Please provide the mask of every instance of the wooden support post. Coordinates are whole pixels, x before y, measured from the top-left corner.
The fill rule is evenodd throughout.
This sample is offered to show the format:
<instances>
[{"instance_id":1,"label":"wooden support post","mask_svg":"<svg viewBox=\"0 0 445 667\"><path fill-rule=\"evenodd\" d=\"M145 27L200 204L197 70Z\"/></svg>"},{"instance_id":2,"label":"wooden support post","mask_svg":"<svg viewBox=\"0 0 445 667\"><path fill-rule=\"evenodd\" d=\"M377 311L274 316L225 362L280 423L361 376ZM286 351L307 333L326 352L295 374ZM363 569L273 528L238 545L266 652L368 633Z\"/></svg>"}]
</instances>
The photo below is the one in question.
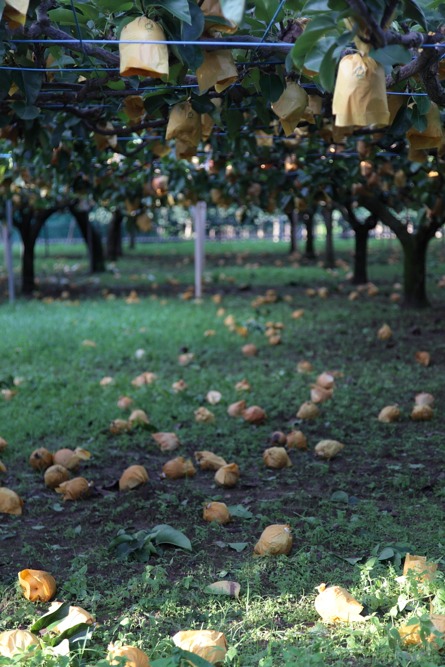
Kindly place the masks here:
<instances>
[{"instance_id":1,"label":"wooden support post","mask_svg":"<svg viewBox=\"0 0 445 667\"><path fill-rule=\"evenodd\" d=\"M196 205L192 207L192 212L194 223L195 238L194 247L195 271L195 299L202 299L202 287L205 256L205 239L206 217L207 207L205 201L199 201Z\"/></svg>"}]
</instances>

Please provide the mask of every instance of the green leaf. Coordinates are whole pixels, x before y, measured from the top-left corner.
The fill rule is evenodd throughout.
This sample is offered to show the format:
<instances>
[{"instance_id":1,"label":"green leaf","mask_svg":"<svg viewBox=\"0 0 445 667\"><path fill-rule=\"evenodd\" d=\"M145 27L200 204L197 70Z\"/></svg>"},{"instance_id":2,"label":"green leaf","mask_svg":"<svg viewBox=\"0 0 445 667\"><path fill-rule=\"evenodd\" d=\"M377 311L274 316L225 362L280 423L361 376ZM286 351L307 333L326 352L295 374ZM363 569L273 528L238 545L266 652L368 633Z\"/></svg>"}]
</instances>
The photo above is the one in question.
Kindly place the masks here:
<instances>
[{"instance_id":1,"label":"green leaf","mask_svg":"<svg viewBox=\"0 0 445 667\"><path fill-rule=\"evenodd\" d=\"M253 513L247 509L242 505L238 505L228 506L228 509L232 517L250 519L254 517Z\"/></svg>"},{"instance_id":2,"label":"green leaf","mask_svg":"<svg viewBox=\"0 0 445 667\"><path fill-rule=\"evenodd\" d=\"M64 602L58 609L53 612L42 615L35 623L31 626L30 631L35 633L40 631L41 629L46 628L54 623L59 621L66 617L69 613L70 603Z\"/></svg>"},{"instance_id":3,"label":"green leaf","mask_svg":"<svg viewBox=\"0 0 445 667\"><path fill-rule=\"evenodd\" d=\"M213 663L211 663L196 654L182 649L178 649L179 654L184 660L190 664L195 667L213 667Z\"/></svg>"},{"instance_id":4,"label":"green leaf","mask_svg":"<svg viewBox=\"0 0 445 667\"><path fill-rule=\"evenodd\" d=\"M386 547L382 549L382 551L377 555L379 561L389 560L394 557L395 553L394 549L390 547Z\"/></svg>"},{"instance_id":5,"label":"green leaf","mask_svg":"<svg viewBox=\"0 0 445 667\"><path fill-rule=\"evenodd\" d=\"M186 45L187 46L177 45L174 49L178 55L179 59L190 69L195 71L202 65L204 57L201 47Z\"/></svg>"},{"instance_id":6,"label":"green leaf","mask_svg":"<svg viewBox=\"0 0 445 667\"><path fill-rule=\"evenodd\" d=\"M423 96L416 96L415 100L416 104L417 111L419 115L425 115L427 114L429 110L431 105L431 101L429 97L427 95Z\"/></svg>"},{"instance_id":7,"label":"green leaf","mask_svg":"<svg viewBox=\"0 0 445 667\"><path fill-rule=\"evenodd\" d=\"M425 30L427 30L427 21L423 10L415 0L405 0L404 5L404 17L409 18L415 21Z\"/></svg>"},{"instance_id":8,"label":"green leaf","mask_svg":"<svg viewBox=\"0 0 445 667\"><path fill-rule=\"evenodd\" d=\"M277 7L277 0L256 0L255 5L255 18L260 20L260 21L268 24L273 17ZM258 26L252 25L247 16L246 18L253 28L257 27L259 31L260 30L264 31L264 25Z\"/></svg>"},{"instance_id":9,"label":"green leaf","mask_svg":"<svg viewBox=\"0 0 445 667\"><path fill-rule=\"evenodd\" d=\"M242 112L237 110L231 110L229 109L225 118L226 123L229 136L233 138L238 135L240 129L244 121L244 118Z\"/></svg>"},{"instance_id":10,"label":"green leaf","mask_svg":"<svg viewBox=\"0 0 445 667\"><path fill-rule=\"evenodd\" d=\"M211 114L215 111L215 107L208 94L198 95L192 92L190 100L193 109L200 114L204 114L207 113Z\"/></svg>"},{"instance_id":11,"label":"green leaf","mask_svg":"<svg viewBox=\"0 0 445 667\"><path fill-rule=\"evenodd\" d=\"M238 25L241 24L244 16L245 8L246 4L246 0L220 0L220 5L224 16L227 20L232 21Z\"/></svg>"},{"instance_id":12,"label":"green leaf","mask_svg":"<svg viewBox=\"0 0 445 667\"><path fill-rule=\"evenodd\" d=\"M261 92L266 101L271 103L276 102L284 91L284 83L280 77L275 74L269 75L261 74L260 81L260 86Z\"/></svg>"},{"instance_id":13,"label":"green leaf","mask_svg":"<svg viewBox=\"0 0 445 667\"><path fill-rule=\"evenodd\" d=\"M334 88L336 76L337 62L333 57L333 55L337 48L337 44L335 42L326 52L321 63L319 71L320 82L325 91L332 92Z\"/></svg>"},{"instance_id":14,"label":"green leaf","mask_svg":"<svg viewBox=\"0 0 445 667\"><path fill-rule=\"evenodd\" d=\"M188 0L149 0L146 4L146 6L153 6L158 7L168 12L175 17L188 24L191 25L192 19L190 13L189 4Z\"/></svg>"},{"instance_id":15,"label":"green leaf","mask_svg":"<svg viewBox=\"0 0 445 667\"><path fill-rule=\"evenodd\" d=\"M248 545L248 543L242 542L234 542L232 543L228 543L227 546L239 553L240 552L242 552Z\"/></svg>"},{"instance_id":16,"label":"green leaf","mask_svg":"<svg viewBox=\"0 0 445 667\"><path fill-rule=\"evenodd\" d=\"M4 99L8 96L11 83L11 78L9 72L5 70L0 70L0 101Z\"/></svg>"},{"instance_id":17,"label":"green leaf","mask_svg":"<svg viewBox=\"0 0 445 667\"><path fill-rule=\"evenodd\" d=\"M48 11L48 15L52 23L55 23L61 26L76 26L76 22L75 17L71 9L58 8ZM77 22L81 25L85 25L88 19L88 18L78 11L76 11Z\"/></svg>"},{"instance_id":18,"label":"green leaf","mask_svg":"<svg viewBox=\"0 0 445 667\"><path fill-rule=\"evenodd\" d=\"M83 644L90 638L93 632L92 626L86 623L79 623L61 633L51 640L50 645L54 647L58 645L67 638L69 640L70 644L79 643L81 642Z\"/></svg>"},{"instance_id":19,"label":"green leaf","mask_svg":"<svg viewBox=\"0 0 445 667\"><path fill-rule=\"evenodd\" d=\"M346 492L342 491L339 490L332 493L330 499L333 503L334 502L348 503L349 497L349 496Z\"/></svg>"},{"instance_id":20,"label":"green leaf","mask_svg":"<svg viewBox=\"0 0 445 667\"><path fill-rule=\"evenodd\" d=\"M411 61L412 57L410 51L406 48L400 45L390 45L380 49L371 49L369 55L371 57L384 66L390 66L398 64L406 64Z\"/></svg>"},{"instance_id":21,"label":"green leaf","mask_svg":"<svg viewBox=\"0 0 445 667\"><path fill-rule=\"evenodd\" d=\"M158 545L165 544L169 544L188 551L192 551L191 543L184 533L168 525L164 524L157 526L150 531L150 538L153 539L154 543Z\"/></svg>"},{"instance_id":22,"label":"green leaf","mask_svg":"<svg viewBox=\"0 0 445 667\"><path fill-rule=\"evenodd\" d=\"M327 33L337 28L337 23L331 16L325 15L320 15L310 21L305 30L297 40L291 52L294 63L299 68L303 65L307 54L317 43L320 38Z\"/></svg>"},{"instance_id":23,"label":"green leaf","mask_svg":"<svg viewBox=\"0 0 445 667\"><path fill-rule=\"evenodd\" d=\"M19 118L23 120L32 120L36 118L40 115L40 109L33 105L29 105L24 102L14 102L11 106Z\"/></svg>"},{"instance_id":24,"label":"green leaf","mask_svg":"<svg viewBox=\"0 0 445 667\"><path fill-rule=\"evenodd\" d=\"M304 16L319 12L327 12L331 9L330 5L329 0L308 0L304 5L302 11Z\"/></svg>"},{"instance_id":25,"label":"green leaf","mask_svg":"<svg viewBox=\"0 0 445 667\"><path fill-rule=\"evenodd\" d=\"M20 71L21 79L17 83L24 92L27 104L32 105L34 104L40 92L43 81L43 73L39 72L25 71Z\"/></svg>"},{"instance_id":26,"label":"green leaf","mask_svg":"<svg viewBox=\"0 0 445 667\"><path fill-rule=\"evenodd\" d=\"M183 41L196 41L203 34L205 23L204 15L199 6L190 0L189 1L189 8L191 19L191 25L183 21L181 28L181 33Z\"/></svg>"}]
</instances>

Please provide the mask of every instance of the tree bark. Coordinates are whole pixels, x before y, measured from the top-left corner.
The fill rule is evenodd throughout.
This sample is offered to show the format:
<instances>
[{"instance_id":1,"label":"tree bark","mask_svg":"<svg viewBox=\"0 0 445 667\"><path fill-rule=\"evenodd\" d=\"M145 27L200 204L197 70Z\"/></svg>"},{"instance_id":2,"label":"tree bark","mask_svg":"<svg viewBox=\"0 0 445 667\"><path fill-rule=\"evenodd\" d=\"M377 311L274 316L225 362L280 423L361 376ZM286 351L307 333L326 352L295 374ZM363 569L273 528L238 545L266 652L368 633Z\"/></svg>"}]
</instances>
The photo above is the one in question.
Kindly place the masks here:
<instances>
[{"instance_id":1,"label":"tree bark","mask_svg":"<svg viewBox=\"0 0 445 667\"><path fill-rule=\"evenodd\" d=\"M132 226L128 228L129 241L128 248L132 250L136 248L136 231L133 226Z\"/></svg>"},{"instance_id":2,"label":"tree bark","mask_svg":"<svg viewBox=\"0 0 445 667\"><path fill-rule=\"evenodd\" d=\"M289 250L290 254L298 252L297 232L298 218L298 212L295 208L289 215L290 227L290 246Z\"/></svg>"},{"instance_id":3,"label":"tree bark","mask_svg":"<svg viewBox=\"0 0 445 667\"><path fill-rule=\"evenodd\" d=\"M357 228L354 228L355 250L352 283L357 285L368 283L368 274L367 270L368 260L368 246L369 230L368 226L359 224Z\"/></svg>"},{"instance_id":4,"label":"tree bark","mask_svg":"<svg viewBox=\"0 0 445 667\"><path fill-rule=\"evenodd\" d=\"M23 245L22 258L22 293L25 295L30 295L36 289L34 263L34 255L36 239L34 238L32 234L25 233L21 235Z\"/></svg>"},{"instance_id":5,"label":"tree bark","mask_svg":"<svg viewBox=\"0 0 445 667\"><path fill-rule=\"evenodd\" d=\"M80 209L74 206L70 206L70 211L76 220L82 235L87 245L88 249L91 273L99 273L105 271L105 265L103 248L101 236L95 227L90 222L88 212Z\"/></svg>"},{"instance_id":6,"label":"tree bark","mask_svg":"<svg viewBox=\"0 0 445 667\"><path fill-rule=\"evenodd\" d=\"M324 267L332 269L335 267L335 255L333 237L333 210L331 206L325 206L322 211L322 214L324 221L326 229L326 241L325 252Z\"/></svg>"},{"instance_id":7,"label":"tree bark","mask_svg":"<svg viewBox=\"0 0 445 667\"><path fill-rule=\"evenodd\" d=\"M316 259L315 249L314 242L315 237L314 232L314 216L313 212L305 212L303 215L303 221L305 225L307 234L306 237L305 258L313 260Z\"/></svg>"},{"instance_id":8,"label":"tree bark","mask_svg":"<svg viewBox=\"0 0 445 667\"><path fill-rule=\"evenodd\" d=\"M419 309L430 306L426 291L426 263L427 251L429 239L421 239L417 234L412 236L411 242L402 244L403 251L404 275L403 286L404 284L404 296L403 305Z\"/></svg>"},{"instance_id":9,"label":"tree bark","mask_svg":"<svg viewBox=\"0 0 445 667\"><path fill-rule=\"evenodd\" d=\"M109 225L107 237L107 258L111 261L117 261L122 255L122 227L123 215L120 209L116 209L113 215Z\"/></svg>"},{"instance_id":10,"label":"tree bark","mask_svg":"<svg viewBox=\"0 0 445 667\"><path fill-rule=\"evenodd\" d=\"M376 198L367 195L360 197L361 202L370 212L374 214L395 233L402 246L404 255L404 273L403 277L404 291L403 306L418 308L428 307L429 303L426 292L426 260L428 244L445 220L438 215L424 220L419 226L416 232L409 232L406 226L397 218L391 212L386 205Z\"/></svg>"},{"instance_id":11,"label":"tree bark","mask_svg":"<svg viewBox=\"0 0 445 667\"><path fill-rule=\"evenodd\" d=\"M368 282L368 246L369 232L374 229L379 218L372 212L365 221L361 222L357 217L352 207L352 202L349 202L342 206L342 212L354 232L355 249L353 275L351 281L354 284L364 284Z\"/></svg>"},{"instance_id":12,"label":"tree bark","mask_svg":"<svg viewBox=\"0 0 445 667\"><path fill-rule=\"evenodd\" d=\"M15 218L13 223L20 233L23 247L22 258L22 294L29 295L36 289L34 259L35 245L38 237L46 221L59 207L53 207L49 209L37 210L28 206L26 209L17 209L16 214L19 219Z\"/></svg>"}]
</instances>

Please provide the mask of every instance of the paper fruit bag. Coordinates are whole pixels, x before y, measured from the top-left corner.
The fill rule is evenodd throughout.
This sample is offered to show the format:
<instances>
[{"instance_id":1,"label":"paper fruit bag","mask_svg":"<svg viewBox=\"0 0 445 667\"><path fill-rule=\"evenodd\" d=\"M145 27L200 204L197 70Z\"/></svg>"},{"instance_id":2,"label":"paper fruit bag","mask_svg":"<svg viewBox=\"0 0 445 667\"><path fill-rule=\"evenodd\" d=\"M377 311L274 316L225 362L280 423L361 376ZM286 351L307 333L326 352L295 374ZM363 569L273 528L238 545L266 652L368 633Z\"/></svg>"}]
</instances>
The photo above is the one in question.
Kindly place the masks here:
<instances>
[{"instance_id":1,"label":"paper fruit bag","mask_svg":"<svg viewBox=\"0 0 445 667\"><path fill-rule=\"evenodd\" d=\"M5 0L5 4L3 12L3 19L7 20L9 27L12 29L25 25L28 8L29 4L29 0Z\"/></svg>"},{"instance_id":2,"label":"paper fruit bag","mask_svg":"<svg viewBox=\"0 0 445 667\"><path fill-rule=\"evenodd\" d=\"M229 50L221 50L204 52L204 59L202 64L196 71L200 94L204 93L214 86L217 92L221 92L237 80L238 74L232 54Z\"/></svg>"},{"instance_id":3,"label":"paper fruit bag","mask_svg":"<svg viewBox=\"0 0 445 667\"><path fill-rule=\"evenodd\" d=\"M340 127L347 127L351 126L362 127L371 126L380 127L388 125L390 116L387 100L384 68L370 57L357 54L345 55L340 62L334 92L332 109L335 116L335 126Z\"/></svg>"},{"instance_id":4,"label":"paper fruit bag","mask_svg":"<svg viewBox=\"0 0 445 667\"><path fill-rule=\"evenodd\" d=\"M288 82L285 90L277 101L270 106L279 119L286 136L291 135L303 115L308 104L308 96L304 89L293 82Z\"/></svg>"},{"instance_id":5,"label":"paper fruit bag","mask_svg":"<svg viewBox=\"0 0 445 667\"><path fill-rule=\"evenodd\" d=\"M123 27L121 34L121 41L131 40L135 43L119 43L120 62L120 76L133 76L138 75L148 77L160 78L169 74L169 58L167 45L161 44L147 44L146 41L165 41L165 34L161 26L148 18L141 16Z\"/></svg>"}]
</instances>

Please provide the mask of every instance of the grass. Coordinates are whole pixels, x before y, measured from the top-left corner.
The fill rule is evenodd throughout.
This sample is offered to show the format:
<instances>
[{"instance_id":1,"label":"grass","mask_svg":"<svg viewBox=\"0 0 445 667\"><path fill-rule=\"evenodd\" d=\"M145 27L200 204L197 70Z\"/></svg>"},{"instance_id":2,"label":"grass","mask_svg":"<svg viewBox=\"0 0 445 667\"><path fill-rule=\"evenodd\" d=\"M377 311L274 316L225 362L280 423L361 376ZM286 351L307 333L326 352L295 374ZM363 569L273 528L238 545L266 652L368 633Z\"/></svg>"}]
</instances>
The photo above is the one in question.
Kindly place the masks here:
<instances>
[{"instance_id":1,"label":"grass","mask_svg":"<svg viewBox=\"0 0 445 667\"><path fill-rule=\"evenodd\" d=\"M0 435L10 443L1 456L8 469L1 482L25 499L23 516L0 515L0 629L27 628L49 605L27 602L16 584L17 572L28 567L50 571L58 582L57 599L87 608L99 622L86 649L68 656L54 656L48 648L27 660L26 665L105 667L106 645L113 640L142 647L156 666L180 665L171 638L180 629L212 628L224 632L230 645L225 664L234 667L442 665L443 653L429 643L407 648L394 630L414 617L428 614L431 597L443 587L445 464L443 404L444 400L443 292L435 284L444 271L441 243L432 251L428 277L434 307L427 312L406 312L388 298L401 267L387 260L395 255L396 246L372 247L371 277L381 291L349 302L346 269L333 274L313 266L291 267L275 245L258 255L258 248L242 244L231 249L251 255L241 265L233 258L216 255L209 260L211 277L223 270L227 278L210 281L201 305L179 297L191 279L191 266L177 263L176 245L148 258L159 288L131 305L122 298L79 299L75 288L61 300L23 302L0 309L0 383L11 388L13 378L23 378L12 401L0 400ZM95 485L90 499L64 503L26 463L33 449L42 446L54 451L63 447L86 447L93 455L78 471ZM118 560L109 546L120 528L130 533L166 523L185 533L192 540L192 553L169 549L145 563ZM211 472L198 471L193 479L169 480L160 478L163 463L177 454L188 457L205 448L239 464L242 477L232 490L216 486ZM313 606L320 582L344 586L363 604L368 620L359 624L323 624ZM119 395L133 396L136 406L146 411L155 430L176 432L182 444L176 453L162 454L146 429L112 437L108 423L127 414L115 407ZM309 451L291 451L292 468L280 470L266 469L261 458L273 432L300 428L308 437ZM327 369L341 370L332 400L322 405L320 418L302 423L294 416L318 374ZM295 541L289 556L253 558L253 548L263 529L273 523L289 523ZM438 563L439 573L433 582L397 582L406 549ZM212 499L249 510L225 526L203 522L202 507ZM267 423L256 427L226 415L227 405L242 398L267 410ZM151 481L133 492L118 492L115 483L124 469L131 464L145 465ZM415 393L426 390L436 397L435 415L431 422L412 422L409 416ZM138 252L118 264L124 284L145 292L136 276L147 270L147 258ZM316 442L329 437L345 443L343 453L330 461L317 460L312 453ZM206 585L225 578L241 584L240 599L205 594ZM398 423L382 424L376 418L382 406L398 402L403 415ZM264 334L267 321L283 322L282 345L270 346ZM38 273L48 279L66 258L38 259ZM216 416L213 424L196 424L193 412L199 406L208 406ZM130 381L143 370L156 373L157 381L136 390ZM252 300L271 286L277 289L277 301L253 307ZM413 356L418 349L430 350L434 362L427 368L416 363ZM383 321L393 327L393 339L385 343L375 337ZM229 314L248 331L246 339L223 324ZM306 287L329 286L328 299L306 296ZM221 392L223 401L213 407L204 399L211 388ZM307 358L315 367L311 374L296 373L296 363ZM243 357L241 347L250 341L260 349L257 357ZM186 349L195 355L191 365L180 367L177 356ZM75 285L90 280L80 267L69 280ZM175 395L170 385L183 377L188 390ZM252 390L241 395L234 385L246 377ZM92 294L109 288L110 276L103 277ZM180 282L177 286L163 284L169 274ZM115 381L105 388L98 383L106 375ZM304 317L292 319L292 311L304 307ZM209 297L213 292L223 295L220 305ZM341 256L347 260L351 247L341 247ZM84 340L93 340L97 347L84 347ZM134 355L139 348L146 352L141 360Z\"/></svg>"}]
</instances>

